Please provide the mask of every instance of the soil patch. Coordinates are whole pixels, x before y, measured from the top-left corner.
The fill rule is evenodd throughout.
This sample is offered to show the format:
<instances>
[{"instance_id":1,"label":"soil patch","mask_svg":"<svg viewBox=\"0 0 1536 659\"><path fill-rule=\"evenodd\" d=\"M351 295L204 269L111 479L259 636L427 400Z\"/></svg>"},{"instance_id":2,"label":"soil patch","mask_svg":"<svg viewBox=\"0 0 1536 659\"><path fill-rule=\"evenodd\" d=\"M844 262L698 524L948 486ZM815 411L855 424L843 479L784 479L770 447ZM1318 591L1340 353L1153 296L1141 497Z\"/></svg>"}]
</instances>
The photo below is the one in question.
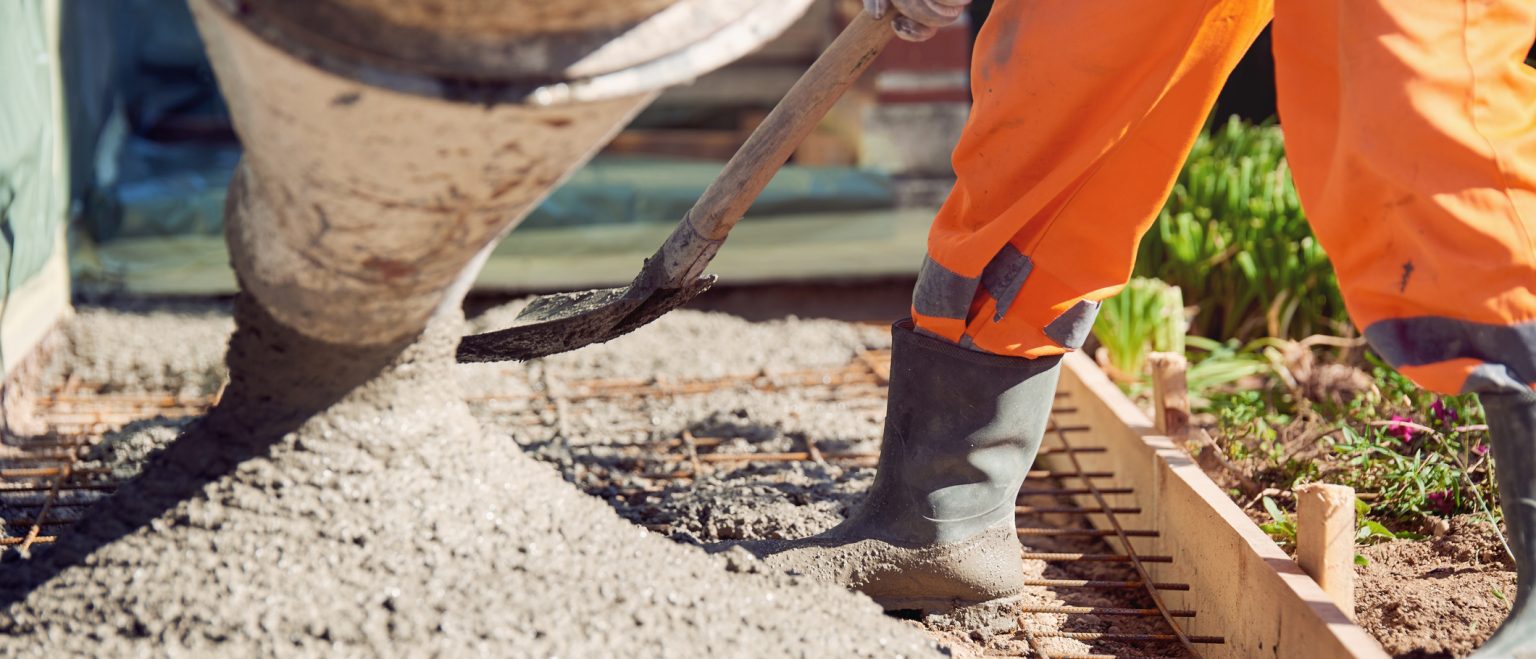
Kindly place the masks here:
<instances>
[{"instance_id":1,"label":"soil patch","mask_svg":"<svg viewBox=\"0 0 1536 659\"><path fill-rule=\"evenodd\" d=\"M1489 638L1508 613L1515 591L1515 569L1487 519L1464 515L1451 520L1449 532L1442 537L1424 541L1399 540L1364 548L1360 552L1370 563L1357 569L1357 606L1359 623L1379 639L1388 651L1397 657L1459 657L1467 655Z\"/></svg>"}]
</instances>

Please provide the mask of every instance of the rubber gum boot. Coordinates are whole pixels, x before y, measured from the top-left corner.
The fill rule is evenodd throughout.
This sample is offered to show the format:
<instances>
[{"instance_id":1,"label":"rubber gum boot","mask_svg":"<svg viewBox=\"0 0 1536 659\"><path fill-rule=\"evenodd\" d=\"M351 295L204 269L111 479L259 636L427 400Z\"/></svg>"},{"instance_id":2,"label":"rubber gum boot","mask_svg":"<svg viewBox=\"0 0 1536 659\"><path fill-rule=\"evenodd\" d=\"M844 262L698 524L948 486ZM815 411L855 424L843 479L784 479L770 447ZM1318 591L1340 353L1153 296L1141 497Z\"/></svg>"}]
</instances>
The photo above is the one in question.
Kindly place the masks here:
<instances>
[{"instance_id":1,"label":"rubber gum boot","mask_svg":"<svg viewBox=\"0 0 1536 659\"><path fill-rule=\"evenodd\" d=\"M1497 393L1480 393L1479 397L1486 413L1494 456L1502 509L1510 545L1516 560L1518 576L1514 604L1508 617L1496 632L1472 657L1479 659L1536 659L1536 605L1531 602L1536 586L1536 392L1526 387L1511 387Z\"/></svg>"},{"instance_id":2,"label":"rubber gum boot","mask_svg":"<svg viewBox=\"0 0 1536 659\"><path fill-rule=\"evenodd\" d=\"M914 331L910 319L893 325L893 351L886 425L875 480L862 501L844 522L821 534L801 540L765 540L717 546L715 550L741 545L773 567L862 591L888 610L943 612L1015 596L1022 590L1023 564L1014 522L1017 494L1034 460L1049 417L1059 374L1060 356L1032 360L978 353Z\"/></svg>"}]
</instances>

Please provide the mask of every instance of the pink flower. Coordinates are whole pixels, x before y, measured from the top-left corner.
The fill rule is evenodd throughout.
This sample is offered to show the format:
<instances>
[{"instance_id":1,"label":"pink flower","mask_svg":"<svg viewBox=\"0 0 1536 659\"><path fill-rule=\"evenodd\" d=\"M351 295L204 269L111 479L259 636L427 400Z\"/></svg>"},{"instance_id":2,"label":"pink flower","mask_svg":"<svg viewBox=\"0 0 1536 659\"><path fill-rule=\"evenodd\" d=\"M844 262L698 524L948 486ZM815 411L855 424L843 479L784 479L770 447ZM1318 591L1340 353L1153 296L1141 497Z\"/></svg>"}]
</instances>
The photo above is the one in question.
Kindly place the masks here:
<instances>
[{"instance_id":1,"label":"pink flower","mask_svg":"<svg viewBox=\"0 0 1536 659\"><path fill-rule=\"evenodd\" d=\"M1438 399L1431 405L1431 412L1441 424L1449 424L1458 420L1458 415L1456 411L1446 405L1442 399Z\"/></svg>"},{"instance_id":2,"label":"pink flower","mask_svg":"<svg viewBox=\"0 0 1536 659\"><path fill-rule=\"evenodd\" d=\"M1489 447L1483 443L1479 443L1471 446L1471 452L1479 456L1484 456L1489 452Z\"/></svg>"},{"instance_id":3,"label":"pink flower","mask_svg":"<svg viewBox=\"0 0 1536 659\"><path fill-rule=\"evenodd\" d=\"M1387 427L1387 433L1405 443L1412 441L1415 430L1406 423L1412 423L1412 419L1399 415L1395 415L1391 418L1391 422Z\"/></svg>"},{"instance_id":4,"label":"pink flower","mask_svg":"<svg viewBox=\"0 0 1536 659\"><path fill-rule=\"evenodd\" d=\"M1442 514L1450 514L1454 508L1454 498L1452 492L1447 491L1440 491L1430 492L1426 494L1426 501L1431 509Z\"/></svg>"}]
</instances>

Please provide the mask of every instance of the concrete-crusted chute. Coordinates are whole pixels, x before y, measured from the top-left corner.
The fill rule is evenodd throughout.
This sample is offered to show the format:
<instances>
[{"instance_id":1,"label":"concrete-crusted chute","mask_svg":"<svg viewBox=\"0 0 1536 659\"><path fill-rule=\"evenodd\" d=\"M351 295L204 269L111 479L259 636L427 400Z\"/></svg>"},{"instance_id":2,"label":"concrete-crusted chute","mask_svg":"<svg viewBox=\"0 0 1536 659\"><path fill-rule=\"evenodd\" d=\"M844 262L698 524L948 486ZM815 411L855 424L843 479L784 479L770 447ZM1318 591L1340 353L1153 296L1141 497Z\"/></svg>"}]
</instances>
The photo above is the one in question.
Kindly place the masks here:
<instances>
[{"instance_id":1,"label":"concrete-crusted chute","mask_svg":"<svg viewBox=\"0 0 1536 659\"><path fill-rule=\"evenodd\" d=\"M666 85L693 77L753 49L795 20L808 1L766 3L738 0L619 1L570 3L465 1L453 3L391 0L191 0L192 7L247 154L229 194L227 236L241 286L279 321L315 339L346 344L380 344L419 332L451 283L474 257L506 232Z\"/></svg>"}]
</instances>

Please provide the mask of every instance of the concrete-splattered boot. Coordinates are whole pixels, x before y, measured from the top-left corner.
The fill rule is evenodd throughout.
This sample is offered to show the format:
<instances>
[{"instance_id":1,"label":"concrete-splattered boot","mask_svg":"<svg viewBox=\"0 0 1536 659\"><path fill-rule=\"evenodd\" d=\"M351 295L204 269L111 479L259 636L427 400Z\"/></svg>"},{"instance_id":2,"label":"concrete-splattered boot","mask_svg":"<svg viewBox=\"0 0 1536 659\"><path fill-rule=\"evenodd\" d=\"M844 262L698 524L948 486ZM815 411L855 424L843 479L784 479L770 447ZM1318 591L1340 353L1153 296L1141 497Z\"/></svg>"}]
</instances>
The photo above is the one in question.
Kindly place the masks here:
<instances>
[{"instance_id":1,"label":"concrete-splattered boot","mask_svg":"<svg viewBox=\"0 0 1536 659\"><path fill-rule=\"evenodd\" d=\"M1511 383L1497 393L1480 393L1479 397L1486 412L1496 467L1502 508L1511 548L1515 555L1518 573L1514 603L1511 613L1501 627L1473 657L1480 659L1536 659L1536 603L1531 602L1536 590L1536 390Z\"/></svg>"},{"instance_id":2,"label":"concrete-splattered boot","mask_svg":"<svg viewBox=\"0 0 1536 659\"><path fill-rule=\"evenodd\" d=\"M910 320L896 322L886 423L876 477L869 491L847 520L827 532L802 540L741 543L772 567L844 585L864 592L888 610L946 611L1016 595L1022 588L1021 546L1015 534L1014 511L1018 491L1035 458L1046 425L1059 374L1060 357L1026 359L982 354L915 332Z\"/></svg>"}]
</instances>

